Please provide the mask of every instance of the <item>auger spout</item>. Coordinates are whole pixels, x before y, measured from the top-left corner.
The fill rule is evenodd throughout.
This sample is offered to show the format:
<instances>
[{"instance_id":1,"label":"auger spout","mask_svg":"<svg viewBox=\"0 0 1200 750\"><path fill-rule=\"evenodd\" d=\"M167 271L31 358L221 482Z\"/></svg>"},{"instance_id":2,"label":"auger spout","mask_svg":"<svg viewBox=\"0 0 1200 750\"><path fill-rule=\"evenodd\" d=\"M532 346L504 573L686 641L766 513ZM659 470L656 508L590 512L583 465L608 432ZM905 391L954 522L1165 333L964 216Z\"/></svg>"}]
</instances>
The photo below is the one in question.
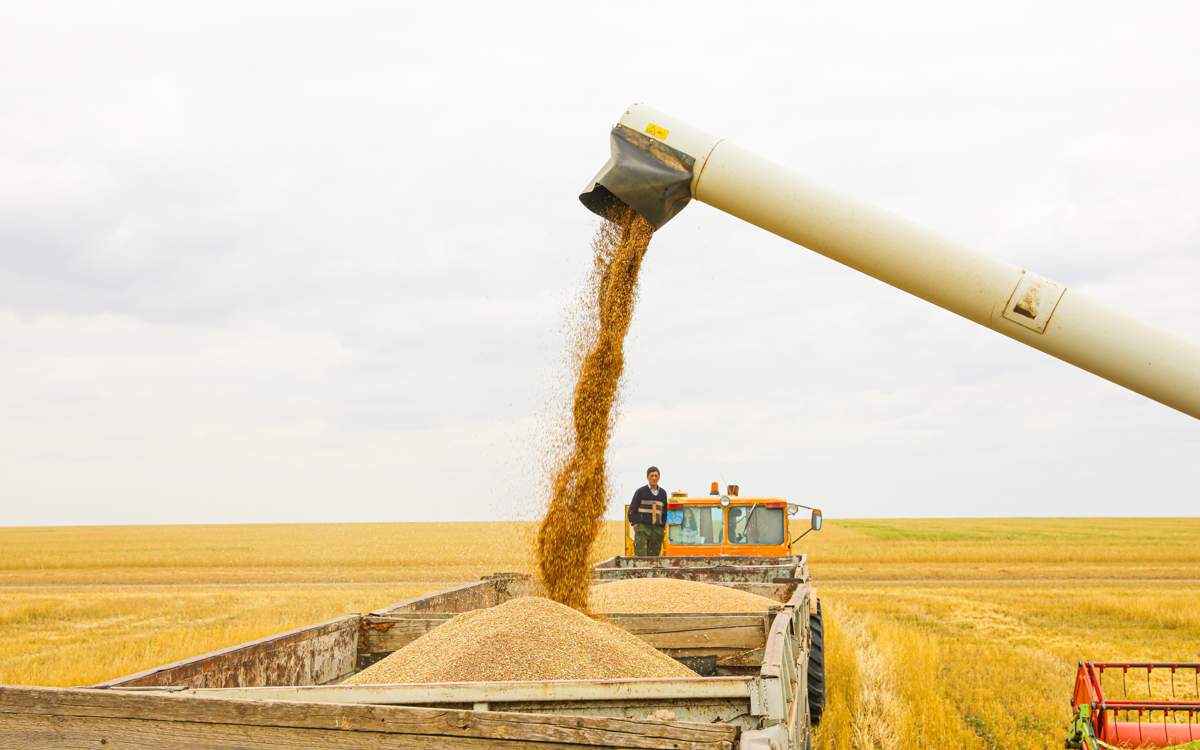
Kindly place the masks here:
<instances>
[{"instance_id":1,"label":"auger spout","mask_svg":"<svg viewBox=\"0 0 1200 750\"><path fill-rule=\"evenodd\" d=\"M579 197L586 207L599 214L618 201L631 206L659 229L694 198L1014 339L1187 414L1200 419L1200 346L1137 320L1114 308L1129 306L1126 300L1099 301L1030 271L979 254L888 213L827 190L777 164L644 105L631 106L612 131L612 156Z\"/></svg>"}]
</instances>

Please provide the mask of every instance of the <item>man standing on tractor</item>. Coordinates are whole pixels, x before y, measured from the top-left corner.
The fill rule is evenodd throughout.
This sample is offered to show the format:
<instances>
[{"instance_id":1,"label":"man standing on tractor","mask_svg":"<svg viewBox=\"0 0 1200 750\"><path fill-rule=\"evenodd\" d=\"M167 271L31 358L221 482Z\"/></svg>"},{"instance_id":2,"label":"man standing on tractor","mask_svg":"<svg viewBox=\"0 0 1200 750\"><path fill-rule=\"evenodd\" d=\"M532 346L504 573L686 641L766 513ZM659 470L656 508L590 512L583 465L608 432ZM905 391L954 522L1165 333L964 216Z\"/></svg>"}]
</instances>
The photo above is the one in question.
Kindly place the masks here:
<instances>
[{"instance_id":1,"label":"man standing on tractor","mask_svg":"<svg viewBox=\"0 0 1200 750\"><path fill-rule=\"evenodd\" d=\"M648 484L636 490L629 506L628 520L634 527L634 547L636 556L658 556L662 548L666 517L668 496L666 491L659 487L660 471L656 466L650 466L646 473Z\"/></svg>"}]
</instances>

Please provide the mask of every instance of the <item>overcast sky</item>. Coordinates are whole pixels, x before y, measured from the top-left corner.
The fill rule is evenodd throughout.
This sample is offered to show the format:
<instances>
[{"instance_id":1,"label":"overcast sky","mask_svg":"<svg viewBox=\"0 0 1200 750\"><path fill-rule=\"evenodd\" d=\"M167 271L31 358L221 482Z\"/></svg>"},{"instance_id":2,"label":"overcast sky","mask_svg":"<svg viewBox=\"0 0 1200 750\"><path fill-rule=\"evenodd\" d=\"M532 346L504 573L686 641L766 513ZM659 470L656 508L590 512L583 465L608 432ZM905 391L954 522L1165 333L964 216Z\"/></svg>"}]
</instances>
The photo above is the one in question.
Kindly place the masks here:
<instances>
[{"instance_id":1,"label":"overcast sky","mask_svg":"<svg viewBox=\"0 0 1200 750\"><path fill-rule=\"evenodd\" d=\"M596 219L577 203L578 190L608 156L608 130L629 103L643 100L840 190L903 215L977 249L1096 295L1191 340L1200 340L1200 12L1194 2L1040 3L326 3L3 3L0 31L0 524L497 519L532 517L540 503L541 449L566 396L564 313L586 274ZM1200 423L695 202L654 237L643 271L642 296L630 335L622 411L609 458L619 501L641 483L645 464L660 464L668 487L701 492L712 479L822 507L828 516L1183 515L1196 513Z\"/></svg>"}]
</instances>

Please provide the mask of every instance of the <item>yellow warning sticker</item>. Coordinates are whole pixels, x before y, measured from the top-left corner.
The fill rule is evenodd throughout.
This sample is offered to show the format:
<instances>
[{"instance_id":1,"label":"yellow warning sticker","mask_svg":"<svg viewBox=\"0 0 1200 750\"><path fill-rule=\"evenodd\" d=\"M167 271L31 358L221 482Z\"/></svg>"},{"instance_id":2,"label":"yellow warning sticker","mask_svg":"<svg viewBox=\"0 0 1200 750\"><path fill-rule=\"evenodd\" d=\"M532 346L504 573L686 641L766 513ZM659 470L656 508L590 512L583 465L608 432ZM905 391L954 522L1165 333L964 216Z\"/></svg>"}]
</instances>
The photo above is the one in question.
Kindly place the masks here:
<instances>
[{"instance_id":1,"label":"yellow warning sticker","mask_svg":"<svg viewBox=\"0 0 1200 750\"><path fill-rule=\"evenodd\" d=\"M669 130L652 122L647 124L645 131L648 134L660 140L665 140L669 134Z\"/></svg>"}]
</instances>

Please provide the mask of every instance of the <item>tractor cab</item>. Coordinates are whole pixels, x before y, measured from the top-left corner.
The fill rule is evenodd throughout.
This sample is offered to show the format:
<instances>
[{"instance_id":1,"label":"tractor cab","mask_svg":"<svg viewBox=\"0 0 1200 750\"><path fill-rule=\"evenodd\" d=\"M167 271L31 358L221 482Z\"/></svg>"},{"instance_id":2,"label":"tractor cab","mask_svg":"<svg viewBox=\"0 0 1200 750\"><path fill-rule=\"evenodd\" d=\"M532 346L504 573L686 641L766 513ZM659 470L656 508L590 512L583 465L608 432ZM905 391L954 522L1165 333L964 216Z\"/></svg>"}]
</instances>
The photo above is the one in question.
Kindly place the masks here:
<instances>
[{"instance_id":1,"label":"tractor cab","mask_svg":"<svg viewBox=\"0 0 1200 750\"><path fill-rule=\"evenodd\" d=\"M808 532L821 530L822 511L774 497L740 497L738 485L729 485L725 494L720 494L718 483L713 482L709 495L693 497L682 491L673 492L668 501L662 556L740 556L787 557L792 555L791 546ZM633 557L634 549L630 526L626 523L625 554ZM802 516L801 508L812 512Z\"/></svg>"}]
</instances>

